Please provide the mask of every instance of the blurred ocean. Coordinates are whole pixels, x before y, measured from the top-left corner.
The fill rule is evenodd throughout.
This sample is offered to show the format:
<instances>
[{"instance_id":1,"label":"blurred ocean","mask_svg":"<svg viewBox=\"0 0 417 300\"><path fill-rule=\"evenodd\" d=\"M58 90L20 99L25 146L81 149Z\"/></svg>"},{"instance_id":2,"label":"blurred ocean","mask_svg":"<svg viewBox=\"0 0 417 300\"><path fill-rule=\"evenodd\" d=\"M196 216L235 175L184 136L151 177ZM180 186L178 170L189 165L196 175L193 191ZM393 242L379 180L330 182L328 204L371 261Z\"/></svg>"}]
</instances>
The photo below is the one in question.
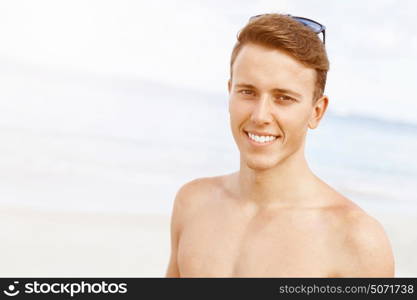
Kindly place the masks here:
<instances>
[{"instance_id":1,"label":"blurred ocean","mask_svg":"<svg viewBox=\"0 0 417 300\"><path fill-rule=\"evenodd\" d=\"M144 80L102 76L95 74L81 74L46 69L40 70L29 65L19 66L2 62L0 73L0 203L21 206L39 207L52 210L103 211L170 213L175 193L183 183L197 177L218 175L236 171L239 166L238 152L230 132L228 120L226 85L224 94L212 94L182 89ZM397 120L383 120L371 116L341 115L331 109L338 99L331 99L330 109L319 128L309 133L306 150L307 158L316 174L367 210L417 212L417 124L403 123Z\"/></svg>"},{"instance_id":2,"label":"blurred ocean","mask_svg":"<svg viewBox=\"0 0 417 300\"><path fill-rule=\"evenodd\" d=\"M341 192L365 208L388 211L417 212L417 125L385 120L364 116L340 116L333 114L328 114L317 132L311 131L307 151L311 166L319 175Z\"/></svg>"}]
</instances>

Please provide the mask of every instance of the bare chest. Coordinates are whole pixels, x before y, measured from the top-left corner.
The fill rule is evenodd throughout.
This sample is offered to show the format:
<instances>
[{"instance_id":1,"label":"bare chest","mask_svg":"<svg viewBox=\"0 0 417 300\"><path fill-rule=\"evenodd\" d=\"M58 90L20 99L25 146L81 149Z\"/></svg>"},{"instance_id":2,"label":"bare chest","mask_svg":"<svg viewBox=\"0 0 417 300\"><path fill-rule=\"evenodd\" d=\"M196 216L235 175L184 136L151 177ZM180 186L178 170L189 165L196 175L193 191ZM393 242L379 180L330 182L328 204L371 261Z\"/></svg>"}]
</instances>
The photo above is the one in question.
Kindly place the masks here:
<instances>
[{"instance_id":1,"label":"bare chest","mask_svg":"<svg viewBox=\"0 0 417 300\"><path fill-rule=\"evenodd\" d=\"M285 221L256 220L244 225L233 219L206 219L202 218L185 228L180 238L178 249L178 263L181 277L321 277L330 276L332 268L332 257L328 239L322 228L315 226L311 226Z\"/></svg>"}]
</instances>

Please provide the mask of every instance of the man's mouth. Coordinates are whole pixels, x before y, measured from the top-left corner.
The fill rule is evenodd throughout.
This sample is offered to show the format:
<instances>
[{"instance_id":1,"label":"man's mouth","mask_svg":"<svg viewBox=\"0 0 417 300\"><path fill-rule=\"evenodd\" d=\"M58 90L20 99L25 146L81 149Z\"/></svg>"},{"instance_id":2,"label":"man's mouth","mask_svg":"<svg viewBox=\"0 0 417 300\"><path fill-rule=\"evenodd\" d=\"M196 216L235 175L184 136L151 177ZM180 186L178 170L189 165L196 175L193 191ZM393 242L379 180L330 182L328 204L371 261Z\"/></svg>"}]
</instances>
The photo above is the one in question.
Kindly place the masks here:
<instances>
[{"instance_id":1,"label":"man's mouth","mask_svg":"<svg viewBox=\"0 0 417 300\"><path fill-rule=\"evenodd\" d=\"M274 135L267 133L255 133L247 131L244 131L247 137L252 141L258 144L268 144L272 143L277 139L281 137L278 135Z\"/></svg>"}]
</instances>

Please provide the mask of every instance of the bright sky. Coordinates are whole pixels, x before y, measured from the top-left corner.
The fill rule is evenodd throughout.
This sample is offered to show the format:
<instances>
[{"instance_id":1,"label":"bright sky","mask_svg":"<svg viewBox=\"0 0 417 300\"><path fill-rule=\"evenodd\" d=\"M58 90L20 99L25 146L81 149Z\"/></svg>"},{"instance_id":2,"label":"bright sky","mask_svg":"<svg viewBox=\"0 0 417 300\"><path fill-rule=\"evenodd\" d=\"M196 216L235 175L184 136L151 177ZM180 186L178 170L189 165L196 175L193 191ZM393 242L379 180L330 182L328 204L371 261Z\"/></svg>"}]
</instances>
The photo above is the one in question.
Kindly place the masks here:
<instances>
[{"instance_id":1,"label":"bright sky","mask_svg":"<svg viewBox=\"0 0 417 300\"><path fill-rule=\"evenodd\" d=\"M267 12L282 12L314 19L326 25L327 47L331 63L331 69L328 79L327 93L331 100L331 109L339 112L367 114L417 122L416 80L417 76L417 21L415 17L417 2L412 0L338 1L277 0L265 1L246 0L242 1L193 1L81 0L66 1L48 0L0 1L0 62L27 64L60 70L71 70L131 78L144 78L184 87L225 94L230 53L238 31L247 21L250 16Z\"/></svg>"}]
</instances>

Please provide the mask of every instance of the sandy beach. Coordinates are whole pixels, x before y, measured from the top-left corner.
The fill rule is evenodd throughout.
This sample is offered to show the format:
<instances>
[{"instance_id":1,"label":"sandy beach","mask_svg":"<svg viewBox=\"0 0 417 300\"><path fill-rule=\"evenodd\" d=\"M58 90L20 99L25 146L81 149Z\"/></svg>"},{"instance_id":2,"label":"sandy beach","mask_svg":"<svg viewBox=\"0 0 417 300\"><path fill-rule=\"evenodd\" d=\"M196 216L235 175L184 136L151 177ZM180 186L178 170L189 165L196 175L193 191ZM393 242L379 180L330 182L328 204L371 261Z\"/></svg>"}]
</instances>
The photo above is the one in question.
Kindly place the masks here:
<instances>
[{"instance_id":1,"label":"sandy beach","mask_svg":"<svg viewBox=\"0 0 417 300\"><path fill-rule=\"evenodd\" d=\"M169 253L169 216L155 215L111 214L43 211L25 208L1 207L0 212L0 237L3 244L0 257L0 276L15 277L30 276L41 277L159 277L164 275Z\"/></svg>"},{"instance_id":2,"label":"sandy beach","mask_svg":"<svg viewBox=\"0 0 417 300\"><path fill-rule=\"evenodd\" d=\"M61 212L47 211L30 208L3 206L0 210L0 237L3 245L0 257L0 276L5 277L116 277L160 277L164 276L170 250L169 241L169 215L92 213L72 212ZM391 240L396 259L396 277L417 277L417 260L415 256L417 249L417 238L414 231L417 226L417 216L382 213L376 216L384 226Z\"/></svg>"}]
</instances>

